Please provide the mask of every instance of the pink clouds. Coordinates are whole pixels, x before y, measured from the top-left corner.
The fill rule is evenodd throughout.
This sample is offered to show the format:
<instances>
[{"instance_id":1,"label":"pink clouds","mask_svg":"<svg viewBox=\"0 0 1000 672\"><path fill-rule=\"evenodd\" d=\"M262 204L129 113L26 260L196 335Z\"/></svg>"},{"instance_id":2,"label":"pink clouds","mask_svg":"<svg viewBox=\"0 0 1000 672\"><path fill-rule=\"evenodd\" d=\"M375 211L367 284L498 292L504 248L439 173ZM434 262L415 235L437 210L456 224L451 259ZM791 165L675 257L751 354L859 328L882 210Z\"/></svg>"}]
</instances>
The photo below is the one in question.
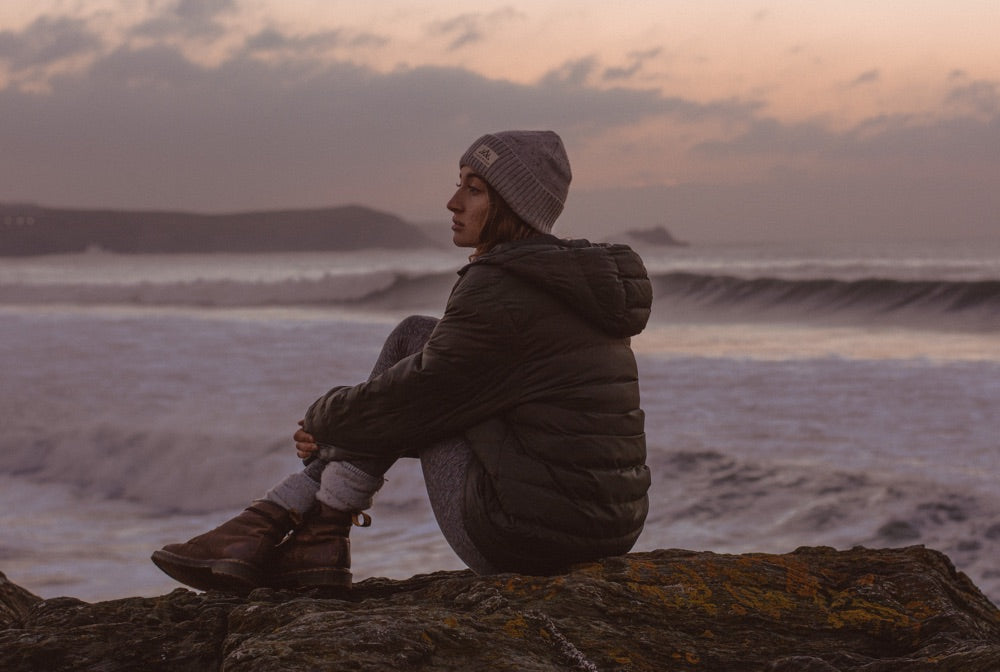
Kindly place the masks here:
<instances>
[{"instance_id":1,"label":"pink clouds","mask_svg":"<svg viewBox=\"0 0 1000 672\"><path fill-rule=\"evenodd\" d=\"M406 2L382 5L382 22L317 14L311 26L266 4L263 16L235 0L210 3L165 2L158 14L127 17L95 11L87 16L40 14L0 32L0 186L0 200L33 200L46 205L175 208L209 211L365 203L417 220L440 216L456 157L470 136L514 126L555 128L564 134L579 177L566 212L582 234L663 222L665 210L683 237L724 237L753 230L759 237L800 234L830 235L829 220L852 223L855 230L893 235L902 228L928 235L996 231L1000 203L989 178L1000 174L1000 64L976 66L976 44L922 75L925 86L915 89L900 56L855 54L847 63L830 64L814 26L801 33L801 48L790 50L786 5L726 18L717 37L686 34L656 2L645 7L648 27L671 25L659 34L608 8L605 25L595 25L572 46L563 32L552 32L552 61L541 60L530 37L558 27L580 31L593 8L587 4L568 19L520 5L486 7L481 15L455 13L431 4L420 21ZM760 55L761 65L785 62L785 71L754 68L755 52L737 62L739 43L727 32L740 26L776 43ZM630 44L615 44L611 28L635 30ZM522 76L510 64L531 62Z\"/></svg>"}]
</instances>

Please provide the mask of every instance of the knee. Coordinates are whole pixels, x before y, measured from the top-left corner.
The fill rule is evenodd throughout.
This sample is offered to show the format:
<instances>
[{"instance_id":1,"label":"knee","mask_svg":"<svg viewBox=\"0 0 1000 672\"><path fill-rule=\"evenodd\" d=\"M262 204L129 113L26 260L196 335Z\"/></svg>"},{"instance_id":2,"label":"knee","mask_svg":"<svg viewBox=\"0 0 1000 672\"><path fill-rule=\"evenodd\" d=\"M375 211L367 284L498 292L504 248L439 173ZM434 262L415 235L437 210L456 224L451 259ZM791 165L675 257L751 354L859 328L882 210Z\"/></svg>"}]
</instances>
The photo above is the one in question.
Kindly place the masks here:
<instances>
[{"instance_id":1,"label":"knee","mask_svg":"<svg viewBox=\"0 0 1000 672\"><path fill-rule=\"evenodd\" d=\"M393 330L387 340L393 343L418 344L422 345L429 337L439 320L431 316L419 315L410 315L399 322Z\"/></svg>"},{"instance_id":2,"label":"knee","mask_svg":"<svg viewBox=\"0 0 1000 672\"><path fill-rule=\"evenodd\" d=\"M395 329L404 330L411 332L416 331L431 331L437 324L439 318L423 315L410 315L401 320Z\"/></svg>"}]
</instances>

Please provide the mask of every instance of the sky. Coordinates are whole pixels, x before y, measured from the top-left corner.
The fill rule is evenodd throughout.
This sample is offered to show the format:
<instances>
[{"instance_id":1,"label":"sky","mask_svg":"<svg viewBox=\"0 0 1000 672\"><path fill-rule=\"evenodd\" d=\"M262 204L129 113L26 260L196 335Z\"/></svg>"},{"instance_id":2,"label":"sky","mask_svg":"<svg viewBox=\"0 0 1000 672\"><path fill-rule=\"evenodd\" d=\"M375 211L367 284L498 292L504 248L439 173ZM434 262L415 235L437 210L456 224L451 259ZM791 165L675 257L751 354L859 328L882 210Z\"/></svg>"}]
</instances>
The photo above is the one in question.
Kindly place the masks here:
<instances>
[{"instance_id":1,"label":"sky","mask_svg":"<svg viewBox=\"0 0 1000 672\"><path fill-rule=\"evenodd\" d=\"M455 187L458 157L483 133L514 128L553 129L563 137L573 168L573 185L556 234L599 238L628 230L663 226L687 241L994 238L1000 231L1000 6L996 0L682 1L539 0L490 2L282 0L0 0L0 202L29 202L52 207L155 209L218 212L362 204L418 222L449 222L444 205Z\"/></svg>"}]
</instances>

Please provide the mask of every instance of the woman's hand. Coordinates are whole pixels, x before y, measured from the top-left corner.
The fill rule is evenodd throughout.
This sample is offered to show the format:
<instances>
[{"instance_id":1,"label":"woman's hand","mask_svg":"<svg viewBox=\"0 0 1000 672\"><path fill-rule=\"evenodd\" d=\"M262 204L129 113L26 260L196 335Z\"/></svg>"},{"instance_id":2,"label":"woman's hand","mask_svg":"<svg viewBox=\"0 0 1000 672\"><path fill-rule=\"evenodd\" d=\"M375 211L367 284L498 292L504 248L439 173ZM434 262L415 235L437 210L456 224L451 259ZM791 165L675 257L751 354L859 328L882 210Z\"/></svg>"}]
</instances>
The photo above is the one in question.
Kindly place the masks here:
<instances>
[{"instance_id":1,"label":"woman's hand","mask_svg":"<svg viewBox=\"0 0 1000 672\"><path fill-rule=\"evenodd\" d=\"M318 447L314 437L309 433L304 430L304 420L298 421L299 429L294 433L293 437L295 444L297 456L301 459L306 459L312 456Z\"/></svg>"}]
</instances>

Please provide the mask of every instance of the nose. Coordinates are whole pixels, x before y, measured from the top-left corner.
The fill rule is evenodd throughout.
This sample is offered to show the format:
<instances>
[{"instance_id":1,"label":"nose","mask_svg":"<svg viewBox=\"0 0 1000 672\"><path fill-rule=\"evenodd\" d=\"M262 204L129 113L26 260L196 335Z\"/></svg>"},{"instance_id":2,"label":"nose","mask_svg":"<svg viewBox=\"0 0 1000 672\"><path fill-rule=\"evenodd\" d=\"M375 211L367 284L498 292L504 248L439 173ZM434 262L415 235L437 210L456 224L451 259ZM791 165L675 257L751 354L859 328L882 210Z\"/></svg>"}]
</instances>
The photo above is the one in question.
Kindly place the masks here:
<instances>
[{"instance_id":1,"label":"nose","mask_svg":"<svg viewBox=\"0 0 1000 672\"><path fill-rule=\"evenodd\" d=\"M456 190L452 197L449 200L446 205L446 208L453 213L457 213L461 208L459 201L459 196L460 190Z\"/></svg>"}]
</instances>

